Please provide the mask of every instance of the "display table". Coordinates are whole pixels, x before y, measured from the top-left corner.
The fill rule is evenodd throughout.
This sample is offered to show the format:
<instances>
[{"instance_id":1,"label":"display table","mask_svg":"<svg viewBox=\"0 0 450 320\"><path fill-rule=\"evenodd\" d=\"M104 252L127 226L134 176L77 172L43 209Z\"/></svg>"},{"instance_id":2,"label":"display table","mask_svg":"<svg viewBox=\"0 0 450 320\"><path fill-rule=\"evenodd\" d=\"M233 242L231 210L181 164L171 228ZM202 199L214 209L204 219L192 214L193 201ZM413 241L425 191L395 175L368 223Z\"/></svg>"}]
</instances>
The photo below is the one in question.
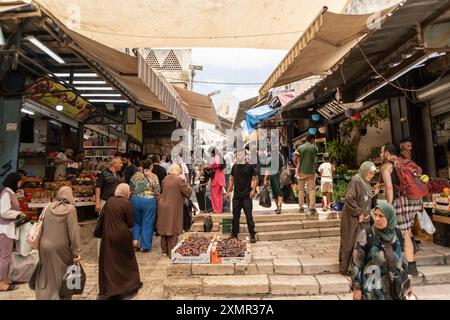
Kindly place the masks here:
<instances>
[{"instance_id":1,"label":"display table","mask_svg":"<svg viewBox=\"0 0 450 320\"><path fill-rule=\"evenodd\" d=\"M27 206L30 208L44 208L49 204L47 203L29 203ZM95 206L96 203L94 202L76 202L75 205L75 207L80 207Z\"/></svg>"}]
</instances>

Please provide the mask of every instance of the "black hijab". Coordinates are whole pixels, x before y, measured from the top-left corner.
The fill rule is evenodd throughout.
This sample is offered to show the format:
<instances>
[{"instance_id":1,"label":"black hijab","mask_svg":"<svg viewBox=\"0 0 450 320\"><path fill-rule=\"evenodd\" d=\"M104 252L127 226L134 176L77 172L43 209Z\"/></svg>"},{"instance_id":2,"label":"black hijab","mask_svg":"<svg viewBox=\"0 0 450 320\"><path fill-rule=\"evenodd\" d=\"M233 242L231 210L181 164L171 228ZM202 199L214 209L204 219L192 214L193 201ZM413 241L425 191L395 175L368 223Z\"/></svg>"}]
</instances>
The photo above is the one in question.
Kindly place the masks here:
<instances>
[{"instance_id":1,"label":"black hijab","mask_svg":"<svg viewBox=\"0 0 450 320\"><path fill-rule=\"evenodd\" d=\"M6 188L10 188L13 192L17 192L18 186L17 187L18 182L22 179L22 176L18 173L10 173L5 179L3 182L3 186Z\"/></svg>"}]
</instances>

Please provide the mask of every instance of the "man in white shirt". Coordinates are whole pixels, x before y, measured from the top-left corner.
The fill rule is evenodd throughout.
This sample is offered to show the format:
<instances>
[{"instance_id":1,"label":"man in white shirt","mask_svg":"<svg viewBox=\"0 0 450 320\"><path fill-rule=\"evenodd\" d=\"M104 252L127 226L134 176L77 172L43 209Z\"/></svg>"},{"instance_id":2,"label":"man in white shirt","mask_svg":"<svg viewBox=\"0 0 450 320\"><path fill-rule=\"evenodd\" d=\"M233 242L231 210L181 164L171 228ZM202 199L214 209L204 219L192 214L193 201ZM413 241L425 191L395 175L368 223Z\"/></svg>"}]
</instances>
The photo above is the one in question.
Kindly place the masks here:
<instances>
[{"instance_id":1,"label":"man in white shirt","mask_svg":"<svg viewBox=\"0 0 450 320\"><path fill-rule=\"evenodd\" d=\"M324 211L328 211L332 200L333 184L333 173L334 169L333 165L329 162L329 158L330 158L328 153L324 153L323 158L324 162L319 166L318 170L321 176L321 191L323 198L324 204L324 208L323 206Z\"/></svg>"},{"instance_id":2,"label":"man in white shirt","mask_svg":"<svg viewBox=\"0 0 450 320\"><path fill-rule=\"evenodd\" d=\"M55 160L56 169L55 172L55 179L56 181L59 176L65 176L66 174L67 168L69 163L74 163L72 162L74 161L69 158L73 156L73 151L71 148L67 148L64 153L60 152L57 156Z\"/></svg>"}]
</instances>

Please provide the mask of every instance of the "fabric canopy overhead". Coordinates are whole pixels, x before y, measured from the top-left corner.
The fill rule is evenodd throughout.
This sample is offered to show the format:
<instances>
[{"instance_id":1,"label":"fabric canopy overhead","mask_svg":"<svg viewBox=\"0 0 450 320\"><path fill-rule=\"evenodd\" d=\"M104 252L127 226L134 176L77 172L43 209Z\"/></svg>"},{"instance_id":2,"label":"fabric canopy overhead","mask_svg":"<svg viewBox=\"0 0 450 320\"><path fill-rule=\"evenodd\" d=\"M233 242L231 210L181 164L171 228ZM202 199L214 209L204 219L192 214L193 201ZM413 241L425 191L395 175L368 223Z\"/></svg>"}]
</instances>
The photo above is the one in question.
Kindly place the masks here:
<instances>
[{"instance_id":1,"label":"fabric canopy overhead","mask_svg":"<svg viewBox=\"0 0 450 320\"><path fill-rule=\"evenodd\" d=\"M219 123L215 114L215 110L209 97L183 89L181 93L173 88L164 78L160 76L147 65L143 57L139 54L137 59L129 55L108 47L90 39L69 29L51 15L52 14L44 10L45 14L53 18L53 22L57 24L73 41L70 46L97 68L101 70L111 81L120 86L121 90L138 105L147 106L174 117L180 122L183 128L190 128L191 120L190 113L194 118L203 120L207 122L215 124Z\"/></svg>"},{"instance_id":2,"label":"fabric canopy overhead","mask_svg":"<svg viewBox=\"0 0 450 320\"><path fill-rule=\"evenodd\" d=\"M17 1L1 0L0 3L0 12L14 12L17 10L22 10L25 8L29 5L27 1Z\"/></svg>"},{"instance_id":3,"label":"fabric canopy overhead","mask_svg":"<svg viewBox=\"0 0 450 320\"><path fill-rule=\"evenodd\" d=\"M373 14L358 15L336 14L328 11L325 7L297 42L291 49L265 82L259 92L261 97L265 95L271 88L277 87L297 81L311 76L324 74L332 69L366 34L371 22L374 26ZM380 19L386 17L386 14L394 10L395 6L381 12Z\"/></svg>"},{"instance_id":4,"label":"fabric canopy overhead","mask_svg":"<svg viewBox=\"0 0 450 320\"><path fill-rule=\"evenodd\" d=\"M289 49L308 26L323 6L328 6L330 11L341 12L348 0L182 0L126 0L36 0L67 25L90 38L114 48L134 48L219 47L275 49Z\"/></svg>"}]
</instances>

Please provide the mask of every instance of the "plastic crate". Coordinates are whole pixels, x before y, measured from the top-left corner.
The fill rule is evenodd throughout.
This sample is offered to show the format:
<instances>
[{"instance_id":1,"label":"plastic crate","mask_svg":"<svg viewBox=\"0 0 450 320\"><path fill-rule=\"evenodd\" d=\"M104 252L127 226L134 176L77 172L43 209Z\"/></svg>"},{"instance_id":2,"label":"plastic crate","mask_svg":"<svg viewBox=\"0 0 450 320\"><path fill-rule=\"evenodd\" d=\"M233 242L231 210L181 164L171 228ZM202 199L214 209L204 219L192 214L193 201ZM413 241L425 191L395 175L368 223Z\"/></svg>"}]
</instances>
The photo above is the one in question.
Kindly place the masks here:
<instances>
[{"instance_id":1,"label":"plastic crate","mask_svg":"<svg viewBox=\"0 0 450 320\"><path fill-rule=\"evenodd\" d=\"M232 219L224 218L222 222L222 233L225 234L231 234L232 232Z\"/></svg>"},{"instance_id":2,"label":"plastic crate","mask_svg":"<svg viewBox=\"0 0 450 320\"><path fill-rule=\"evenodd\" d=\"M450 247L450 224L449 222L450 218L441 216L433 215L433 223L436 229L436 231L433 235L433 242L436 244L447 247Z\"/></svg>"}]
</instances>

